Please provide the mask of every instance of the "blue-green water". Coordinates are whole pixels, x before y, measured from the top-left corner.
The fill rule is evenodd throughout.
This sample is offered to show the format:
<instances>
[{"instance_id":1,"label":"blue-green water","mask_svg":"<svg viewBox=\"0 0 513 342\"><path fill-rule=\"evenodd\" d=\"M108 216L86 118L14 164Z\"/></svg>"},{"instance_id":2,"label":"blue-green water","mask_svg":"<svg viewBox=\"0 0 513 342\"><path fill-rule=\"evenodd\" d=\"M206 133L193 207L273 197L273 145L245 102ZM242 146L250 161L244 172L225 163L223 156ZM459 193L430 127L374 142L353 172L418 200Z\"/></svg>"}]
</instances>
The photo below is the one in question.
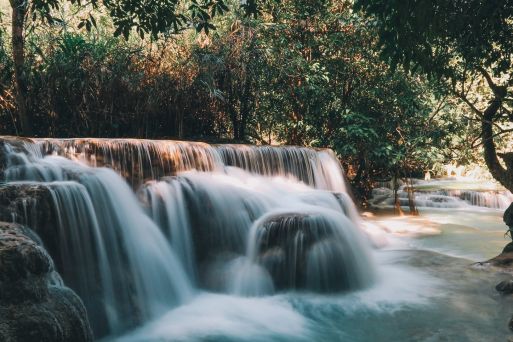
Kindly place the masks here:
<instances>
[{"instance_id":1,"label":"blue-green water","mask_svg":"<svg viewBox=\"0 0 513 342\"><path fill-rule=\"evenodd\" d=\"M475 261L484 260L497 254L505 243L501 212L496 210L471 208L473 210L456 210L436 209L424 210L419 218L377 216L366 220L370 230L378 231L387 244L373 253L380 271L378 283L366 290L330 296L305 293L286 293L267 297L249 298L208 293L203 293L188 303L169 312L161 318L121 338L125 341L506 341L513 335L506 326L513 312L513 299L499 295L494 288L496 284L510 276L497 270L472 266Z\"/></svg>"}]
</instances>

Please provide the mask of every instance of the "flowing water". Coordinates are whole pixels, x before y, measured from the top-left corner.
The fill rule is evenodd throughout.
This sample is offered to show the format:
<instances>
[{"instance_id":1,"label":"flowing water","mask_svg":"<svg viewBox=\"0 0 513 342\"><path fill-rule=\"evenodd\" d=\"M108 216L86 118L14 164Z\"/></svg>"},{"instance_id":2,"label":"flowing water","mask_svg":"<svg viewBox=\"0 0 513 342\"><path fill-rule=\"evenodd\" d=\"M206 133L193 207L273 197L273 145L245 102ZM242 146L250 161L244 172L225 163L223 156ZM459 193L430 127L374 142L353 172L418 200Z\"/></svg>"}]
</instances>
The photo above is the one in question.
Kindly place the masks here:
<instances>
[{"instance_id":1,"label":"flowing water","mask_svg":"<svg viewBox=\"0 0 513 342\"><path fill-rule=\"evenodd\" d=\"M510 200L509 194L493 190L477 201L462 193L481 190L443 186L436 189L426 188L420 217L375 216L360 218L346 190L343 173L332 151L295 147L264 147L164 141L86 139L56 140L44 139L18 143L6 143L7 166L3 173L8 186L37 185L49 194L52 212L40 219L41 199L30 201L13 218L28 222L41 221L35 228L52 255L65 283L76 291L84 301L96 336L105 340L136 341L505 341L510 335L506 325L513 311L512 300L496 293L494 285L510 276L488 269L472 266L473 262L487 259L497 254L506 242L501 220L504 198ZM390 190L376 190L376 206L390 205Z\"/></svg>"}]
</instances>

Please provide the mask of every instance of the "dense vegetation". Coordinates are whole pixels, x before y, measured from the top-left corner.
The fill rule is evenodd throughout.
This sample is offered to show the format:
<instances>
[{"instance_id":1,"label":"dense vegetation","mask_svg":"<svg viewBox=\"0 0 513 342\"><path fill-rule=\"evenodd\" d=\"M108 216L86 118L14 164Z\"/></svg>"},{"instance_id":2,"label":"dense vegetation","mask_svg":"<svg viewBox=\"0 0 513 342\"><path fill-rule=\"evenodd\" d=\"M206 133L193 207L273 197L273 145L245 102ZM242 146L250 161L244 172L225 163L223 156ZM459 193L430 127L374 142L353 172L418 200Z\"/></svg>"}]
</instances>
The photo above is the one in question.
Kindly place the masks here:
<instances>
[{"instance_id":1,"label":"dense vegetation","mask_svg":"<svg viewBox=\"0 0 513 342\"><path fill-rule=\"evenodd\" d=\"M452 95L468 106L468 119L477 121L480 126L480 139L484 152L484 160L494 178L507 188L513 192L513 153L497 153L497 144L503 143L510 144L513 118L513 1L451 0L417 0L411 1L357 0L357 7L363 9L370 16L370 20L376 23L384 56L394 65L402 65L407 71L423 73L441 85L446 93Z\"/></svg>"},{"instance_id":2,"label":"dense vegetation","mask_svg":"<svg viewBox=\"0 0 513 342\"><path fill-rule=\"evenodd\" d=\"M432 1L410 1L412 9L396 1L358 1L356 10L352 1L318 0L249 1L242 4L219 1L165 1L140 3L131 0L82 3L37 0L10 4L23 15L21 36L16 39L16 21L3 16L0 34L0 123L3 133L42 136L96 136L187 139L246 142L262 144L284 143L333 148L364 195L374 180L417 175L449 160L469 162L482 158L476 149L481 141L480 120L486 111L478 108L489 99L477 77L493 80L480 71L479 66L504 74L511 73L511 65L506 63L511 47L503 42L510 38L511 20L509 12L498 15L508 28L502 37L500 22L489 23L490 40L483 32L473 43L457 35L472 19L471 7L461 24L451 26L456 15L448 8L435 24L409 22L430 17L410 15L417 2L428 8ZM501 120L512 114L507 106L508 94L500 99ZM431 56L422 48L425 44L441 54ZM491 134L496 138L510 131L502 126L502 131ZM472 26L477 32L484 19ZM483 50L480 43L489 45L493 50ZM403 7L411 12L396 12Z\"/></svg>"}]
</instances>

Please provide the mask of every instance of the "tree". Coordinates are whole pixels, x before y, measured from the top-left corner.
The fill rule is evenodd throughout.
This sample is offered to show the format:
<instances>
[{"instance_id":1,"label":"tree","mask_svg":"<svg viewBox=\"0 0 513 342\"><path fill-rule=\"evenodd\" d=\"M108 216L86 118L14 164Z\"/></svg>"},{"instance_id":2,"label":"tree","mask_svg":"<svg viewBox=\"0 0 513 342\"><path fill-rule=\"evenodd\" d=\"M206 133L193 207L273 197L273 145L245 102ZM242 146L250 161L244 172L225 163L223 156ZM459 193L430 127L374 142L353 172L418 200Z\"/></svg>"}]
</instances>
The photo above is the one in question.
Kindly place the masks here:
<instances>
[{"instance_id":1,"label":"tree","mask_svg":"<svg viewBox=\"0 0 513 342\"><path fill-rule=\"evenodd\" d=\"M497 144L513 131L504 126L509 122L513 122L512 102L513 80L513 1L453 0L419 0L401 1L379 0L356 0L356 10L363 10L378 28L383 56L396 66L401 65L412 73L421 72L445 85L445 91L457 97L466 104L473 115L473 119L479 120L481 127L481 141L484 152L484 159L493 177L509 190L513 191L513 153L497 153Z\"/></svg>"},{"instance_id":2,"label":"tree","mask_svg":"<svg viewBox=\"0 0 513 342\"><path fill-rule=\"evenodd\" d=\"M259 94L255 115L261 128L267 124L273 132L274 141L318 147L330 147L338 154L348 170L360 199L366 200L375 178L408 177L418 171L429 167L445 157L439 152L448 143L441 133L448 130L449 121L444 120L443 99L437 101L433 95L433 88L425 82L425 77L411 77L401 69L393 70L380 59L375 30L371 22L352 12L351 1L307 0L284 0L278 4L262 5L262 25L258 25L256 46L262 53L258 84Z\"/></svg>"},{"instance_id":3,"label":"tree","mask_svg":"<svg viewBox=\"0 0 513 342\"><path fill-rule=\"evenodd\" d=\"M146 1L134 0L119 0L115 1L105 0L92 0L85 3L80 0L10 0L12 11L12 49L17 109L23 135L32 135L33 130L31 113L27 107L28 90L27 86L25 64L25 27L29 17L34 21L38 20L51 24L59 23L60 19L53 15L65 2L90 10L89 14L80 21L79 26L91 30L97 23L91 11L99 9L106 11L112 19L115 27L114 36L122 35L127 39L133 30L143 39L146 35L156 38L163 34L176 33L193 26L198 32L203 31L207 33L216 27L211 23L213 17L224 14L229 9L223 0L193 0L189 2L178 0ZM247 15L256 14L258 10L255 1L251 0L241 5Z\"/></svg>"},{"instance_id":4,"label":"tree","mask_svg":"<svg viewBox=\"0 0 513 342\"><path fill-rule=\"evenodd\" d=\"M32 135L32 129L30 117L27 108L26 100L27 94L27 88L25 68L25 47L24 30L28 7L26 0L11 0L10 2L12 9L12 52L14 68L14 74L16 93L16 99L18 115L20 120L21 130L24 135Z\"/></svg>"}]
</instances>

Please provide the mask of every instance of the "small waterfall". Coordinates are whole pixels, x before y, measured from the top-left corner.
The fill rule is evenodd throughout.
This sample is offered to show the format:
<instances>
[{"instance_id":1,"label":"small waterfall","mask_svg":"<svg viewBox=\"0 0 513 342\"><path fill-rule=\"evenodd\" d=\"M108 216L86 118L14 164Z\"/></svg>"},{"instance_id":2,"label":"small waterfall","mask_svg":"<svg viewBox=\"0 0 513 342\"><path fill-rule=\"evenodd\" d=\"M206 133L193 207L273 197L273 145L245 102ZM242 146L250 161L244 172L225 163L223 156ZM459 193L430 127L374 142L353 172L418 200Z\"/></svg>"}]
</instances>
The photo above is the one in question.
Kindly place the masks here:
<instances>
[{"instance_id":1,"label":"small waterfall","mask_svg":"<svg viewBox=\"0 0 513 342\"><path fill-rule=\"evenodd\" d=\"M332 151L325 149L316 150L309 148L290 146L258 146L233 144L213 145L197 142L168 141L129 139L34 139L35 144L26 144L28 149L39 156L50 155L58 155L94 166L106 166L117 171L136 187L146 180L152 180L190 170L203 171L218 171L227 166L234 166L256 174L267 176L279 176L292 178L316 188L341 192L345 192L345 182L341 168Z\"/></svg>"},{"instance_id":2,"label":"small waterfall","mask_svg":"<svg viewBox=\"0 0 513 342\"><path fill-rule=\"evenodd\" d=\"M189 236L184 240L185 232L190 232L194 245L185 250L195 250L195 256L182 254L184 258L197 262L202 273L201 285L217 291L249 295L256 295L294 288L305 288L318 291L329 291L353 289L371 283L373 268L370 257L364 252L368 249L357 227L358 219L354 205L346 194L317 190L285 178L253 175L236 168L227 168L224 173L187 172L155 183L150 183L140 190L141 196L155 220L160 223L165 231L169 231L172 245L176 244L175 239L189 243ZM276 234L265 238L273 243L284 243L276 246L289 252L292 241L281 241L280 234L291 234L290 239L299 239L303 236L309 236L309 244L302 250L297 250L298 258L304 258L301 267L296 267L287 259L278 273L288 271L291 277L302 277L306 279L284 283L253 254L254 245L260 245L263 238L255 238L251 233L257 223L275 214L277 209L306 218L294 229L289 221L272 229ZM304 211L316 214L303 215ZM169 192L176 195L168 197Z\"/></svg>"},{"instance_id":3,"label":"small waterfall","mask_svg":"<svg viewBox=\"0 0 513 342\"><path fill-rule=\"evenodd\" d=\"M40 187L47 196L38 198L22 216L15 207L13 211L27 221L46 218L36 230L53 257L65 283L76 291L84 301L97 336L116 335L161 315L191 298L198 288L245 296L269 295L277 291L302 290L321 292L347 291L369 286L375 277L374 264L369 254L369 244L359 227L360 217L346 189L343 171L332 151L290 146L282 147L235 145L211 145L193 142L109 139L37 139L14 144L4 142L7 163L4 169L4 178L10 186L20 182ZM51 213L40 213L45 202L50 202Z\"/></svg>"},{"instance_id":4,"label":"small waterfall","mask_svg":"<svg viewBox=\"0 0 513 342\"><path fill-rule=\"evenodd\" d=\"M495 209L499 209L506 210L513 201L513 195L508 191L483 191L461 190L444 190L438 192L442 195L458 198L474 206L485 207Z\"/></svg>"},{"instance_id":5,"label":"small waterfall","mask_svg":"<svg viewBox=\"0 0 513 342\"><path fill-rule=\"evenodd\" d=\"M253 225L248 248L248 258L252 261L263 266L269 273L274 281L274 286L279 289L306 289L319 292L330 292L354 289L365 287L372 283L374 276L374 271L370 257L367 253L366 243L355 228L353 222L339 212L315 207L304 207L301 211L291 212L273 211L262 217Z\"/></svg>"},{"instance_id":6,"label":"small waterfall","mask_svg":"<svg viewBox=\"0 0 513 342\"><path fill-rule=\"evenodd\" d=\"M462 181L451 180L444 180L425 182L417 180L416 184L419 188L415 190L415 203L417 207L434 208L466 208L470 206L474 206L501 210L505 210L513 201L513 194L506 190L490 189L488 184L482 189L478 188L479 184L473 185L479 189L464 189L468 184ZM377 205L386 205L393 206L393 194L391 188L380 187L373 190L373 203ZM398 196L401 206L408 207L408 194L403 185L398 189ZM464 188L458 189L458 185Z\"/></svg>"},{"instance_id":7,"label":"small waterfall","mask_svg":"<svg viewBox=\"0 0 513 342\"><path fill-rule=\"evenodd\" d=\"M167 181L158 182L152 181L139 191L139 197L146 207L150 207L150 215L153 219L162 229L164 233L170 241L180 260L192 281L195 281L197 274L195 259L190 226L191 226L186 200L186 196L193 191L189 182L182 182L177 179L171 179Z\"/></svg>"},{"instance_id":8,"label":"small waterfall","mask_svg":"<svg viewBox=\"0 0 513 342\"><path fill-rule=\"evenodd\" d=\"M40 155L57 154L95 167L106 166L117 171L133 185L138 185L148 179L157 179L164 176L187 170L193 170L211 171L217 168L221 161L213 148L208 144L197 142L165 141L160 141L129 139L93 139L34 139L35 143L31 145L32 150L37 149Z\"/></svg>"},{"instance_id":9,"label":"small waterfall","mask_svg":"<svg viewBox=\"0 0 513 342\"><path fill-rule=\"evenodd\" d=\"M15 155L5 172L6 179L21 181L37 181L51 193L55 210L55 233L46 233L48 244L57 246L50 249L56 252L55 258L59 262L57 266L64 279L81 296L89 310L95 314L90 317L98 334L117 333L162 314L172 307L184 302L193 292L180 263L158 227L143 211L130 187L114 171L104 168L91 168L61 157L50 156L40 159L29 154L22 158ZM105 318L108 324L102 323Z\"/></svg>"}]
</instances>

